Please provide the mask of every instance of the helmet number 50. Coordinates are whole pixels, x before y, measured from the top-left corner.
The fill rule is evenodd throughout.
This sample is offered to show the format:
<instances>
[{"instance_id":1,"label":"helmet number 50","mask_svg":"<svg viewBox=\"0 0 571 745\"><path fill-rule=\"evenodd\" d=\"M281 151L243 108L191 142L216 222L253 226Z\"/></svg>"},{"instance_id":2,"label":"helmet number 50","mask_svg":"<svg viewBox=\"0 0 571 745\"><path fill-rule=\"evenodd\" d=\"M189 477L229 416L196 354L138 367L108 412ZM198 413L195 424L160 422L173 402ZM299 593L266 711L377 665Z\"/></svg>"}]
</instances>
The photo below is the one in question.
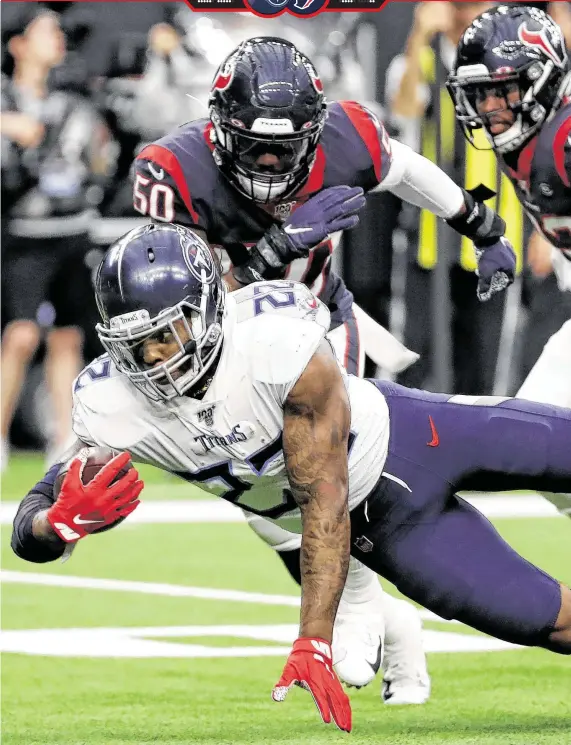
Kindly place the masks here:
<instances>
[{"instance_id":1,"label":"helmet number 50","mask_svg":"<svg viewBox=\"0 0 571 745\"><path fill-rule=\"evenodd\" d=\"M145 177L140 174L136 174L133 196L133 201L135 209L144 215L148 215L152 218L159 221L170 222L174 221L174 193L172 188L166 184L154 183L149 187L151 183L151 179Z\"/></svg>"}]
</instances>

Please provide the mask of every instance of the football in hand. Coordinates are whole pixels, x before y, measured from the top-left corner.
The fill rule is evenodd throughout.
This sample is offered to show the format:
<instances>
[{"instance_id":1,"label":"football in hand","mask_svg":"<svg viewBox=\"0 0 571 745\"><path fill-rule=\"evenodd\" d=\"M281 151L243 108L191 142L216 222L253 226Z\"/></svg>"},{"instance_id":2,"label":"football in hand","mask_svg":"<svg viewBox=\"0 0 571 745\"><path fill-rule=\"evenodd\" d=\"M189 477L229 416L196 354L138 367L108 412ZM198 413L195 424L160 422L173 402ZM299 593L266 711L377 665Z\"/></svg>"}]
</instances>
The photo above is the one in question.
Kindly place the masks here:
<instances>
[{"instance_id":1,"label":"football in hand","mask_svg":"<svg viewBox=\"0 0 571 745\"><path fill-rule=\"evenodd\" d=\"M80 458L83 464L80 470L80 476L83 484L88 484L111 459L121 453L108 447L84 447L75 455L62 465L55 479L53 490L53 497L57 500L65 477L73 460ZM92 531L92 533L97 533L106 531L120 524L126 517L120 517L113 524L104 526ZM125 467L119 472L112 483L113 483L128 473L133 464L130 460Z\"/></svg>"}]
</instances>

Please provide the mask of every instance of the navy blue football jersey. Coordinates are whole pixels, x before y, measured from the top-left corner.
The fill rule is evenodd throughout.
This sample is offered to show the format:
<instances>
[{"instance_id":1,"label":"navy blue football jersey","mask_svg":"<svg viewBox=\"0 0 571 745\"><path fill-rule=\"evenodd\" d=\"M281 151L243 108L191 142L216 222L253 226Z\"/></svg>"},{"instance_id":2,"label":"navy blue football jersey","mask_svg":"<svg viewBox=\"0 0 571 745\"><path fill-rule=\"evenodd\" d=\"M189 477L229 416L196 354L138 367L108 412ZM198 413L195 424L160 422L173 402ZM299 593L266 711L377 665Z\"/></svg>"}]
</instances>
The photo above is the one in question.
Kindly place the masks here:
<instances>
[{"instance_id":1,"label":"navy blue football jersey","mask_svg":"<svg viewBox=\"0 0 571 745\"><path fill-rule=\"evenodd\" d=\"M556 114L522 150L517 157L517 163L511 163L509 157L502 164L503 169L512 182L520 200L531 220L551 244L560 249L571 261L571 104L566 104Z\"/></svg>"},{"instance_id":2,"label":"navy blue football jersey","mask_svg":"<svg viewBox=\"0 0 571 745\"><path fill-rule=\"evenodd\" d=\"M246 259L248 248L260 240L273 223L281 223L299 206L322 189L336 185L360 186L368 192L385 178L391 163L390 140L383 126L372 112L354 101L329 103L328 115L309 177L299 192L286 200L268 205L261 205L243 196L222 175L213 159L212 125L208 119L196 120L180 127L142 150L135 162L134 206L137 211L156 220L179 223L204 232L210 244L226 251L232 264L238 265ZM312 250L308 258L298 259L287 267L285 277L304 282L332 310L332 327L346 321L351 313L352 298L341 279L330 270L332 240L327 240Z\"/></svg>"}]
</instances>

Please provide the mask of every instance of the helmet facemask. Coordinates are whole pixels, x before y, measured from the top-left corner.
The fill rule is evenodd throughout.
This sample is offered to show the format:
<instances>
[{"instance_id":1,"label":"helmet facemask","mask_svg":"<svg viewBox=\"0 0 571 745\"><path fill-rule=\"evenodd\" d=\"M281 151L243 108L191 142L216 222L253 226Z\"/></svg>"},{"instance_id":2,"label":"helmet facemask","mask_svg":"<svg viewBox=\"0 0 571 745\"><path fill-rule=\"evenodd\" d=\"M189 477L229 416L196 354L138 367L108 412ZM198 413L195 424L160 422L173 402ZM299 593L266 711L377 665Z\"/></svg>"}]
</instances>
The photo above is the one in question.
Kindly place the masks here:
<instances>
[{"instance_id":1,"label":"helmet facemask","mask_svg":"<svg viewBox=\"0 0 571 745\"><path fill-rule=\"evenodd\" d=\"M313 164L325 116L317 123L308 122L306 128L295 133L290 119L281 118L256 120L249 131L238 121L222 121L216 112L212 112L213 129L215 142L215 158L223 173L240 192L259 203L266 203L286 198L297 191L307 179ZM258 159L266 154L278 158L280 170L258 164Z\"/></svg>"},{"instance_id":2,"label":"helmet facemask","mask_svg":"<svg viewBox=\"0 0 571 745\"><path fill-rule=\"evenodd\" d=\"M460 66L455 75L451 76L447 86L456 108L457 117L466 137L477 149L481 149L474 140L474 130L483 129L491 147L501 153L507 153L518 149L534 135L549 115L552 107L546 103L545 89L554 70L554 64L549 61L544 64L537 61L533 61L518 71L500 72L489 72L484 64ZM494 119L507 111L513 113L513 123L503 132L494 134L492 130ZM504 106L492 111L482 112L479 106L489 94L504 100Z\"/></svg>"},{"instance_id":3,"label":"helmet facemask","mask_svg":"<svg viewBox=\"0 0 571 745\"><path fill-rule=\"evenodd\" d=\"M204 281L199 305L193 304L186 299L151 318L145 309L110 318L108 323L96 325L96 329L102 344L119 371L127 376L135 386L151 399L157 401L167 401L183 395L200 381L216 359L222 343L222 317L224 305L224 292L220 282L210 285ZM177 346L177 351L165 361L151 365L146 365L143 358L145 341L167 334ZM208 300L211 290L217 294L214 313Z\"/></svg>"},{"instance_id":4,"label":"helmet facemask","mask_svg":"<svg viewBox=\"0 0 571 745\"><path fill-rule=\"evenodd\" d=\"M215 76L209 100L209 110L212 127L210 132L215 162L226 179L244 196L263 204L291 197L306 182L315 160L317 148L327 115L327 108L322 84L310 60L287 40L271 37L257 37L243 42L222 64Z\"/></svg>"}]
</instances>

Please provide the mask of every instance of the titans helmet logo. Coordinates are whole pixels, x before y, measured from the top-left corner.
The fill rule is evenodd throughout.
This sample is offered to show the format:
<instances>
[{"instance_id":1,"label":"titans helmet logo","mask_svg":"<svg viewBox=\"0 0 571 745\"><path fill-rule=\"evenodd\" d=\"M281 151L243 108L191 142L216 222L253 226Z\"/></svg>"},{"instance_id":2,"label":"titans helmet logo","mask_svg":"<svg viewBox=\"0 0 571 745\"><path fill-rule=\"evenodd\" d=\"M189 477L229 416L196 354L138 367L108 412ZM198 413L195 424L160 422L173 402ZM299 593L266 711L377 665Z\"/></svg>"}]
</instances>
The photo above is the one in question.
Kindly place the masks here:
<instances>
[{"instance_id":1,"label":"titans helmet logo","mask_svg":"<svg viewBox=\"0 0 571 745\"><path fill-rule=\"evenodd\" d=\"M209 283L213 281L216 273L216 268L209 248L197 237L187 235L183 233L180 238L183 258L188 268L194 277L200 282Z\"/></svg>"}]
</instances>

